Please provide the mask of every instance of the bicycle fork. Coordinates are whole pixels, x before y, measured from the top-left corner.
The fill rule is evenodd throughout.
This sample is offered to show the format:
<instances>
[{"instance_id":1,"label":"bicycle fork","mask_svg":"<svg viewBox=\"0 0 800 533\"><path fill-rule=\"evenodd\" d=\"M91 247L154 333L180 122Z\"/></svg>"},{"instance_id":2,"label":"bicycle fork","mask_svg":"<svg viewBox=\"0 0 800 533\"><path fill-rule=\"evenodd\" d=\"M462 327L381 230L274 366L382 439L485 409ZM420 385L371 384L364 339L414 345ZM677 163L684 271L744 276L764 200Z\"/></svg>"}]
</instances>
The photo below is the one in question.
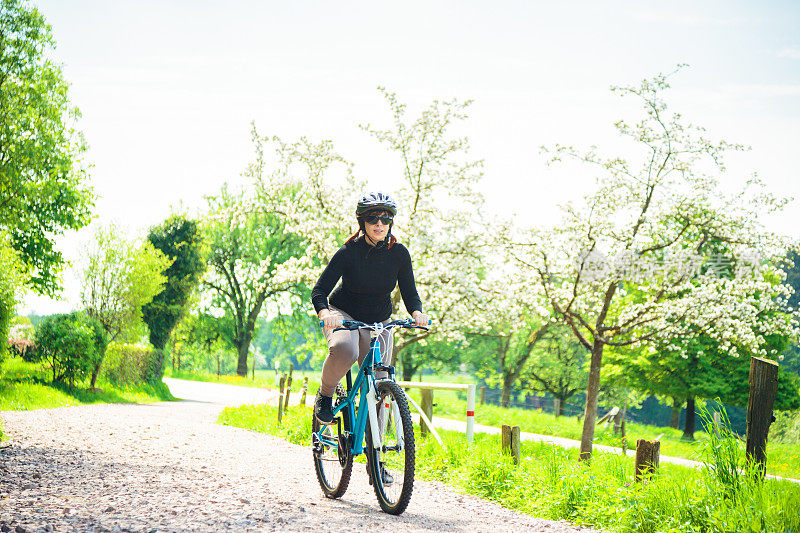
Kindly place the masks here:
<instances>
[{"instance_id":1,"label":"bicycle fork","mask_svg":"<svg viewBox=\"0 0 800 533\"><path fill-rule=\"evenodd\" d=\"M404 446L402 423L397 405L388 397L382 401L383 405L380 414L380 424L378 420L377 405L377 394L375 386L375 379L369 380L369 388L367 392L368 408L368 413L372 435L373 447L379 451L383 449L383 444L382 433L385 426L390 408L393 415L398 444L398 448L402 450ZM380 362L379 335L373 331L371 333L371 343L372 359L373 363Z\"/></svg>"},{"instance_id":2,"label":"bicycle fork","mask_svg":"<svg viewBox=\"0 0 800 533\"><path fill-rule=\"evenodd\" d=\"M374 380L369 380L369 389L367 393L367 399L368 413L370 424L370 429L372 433L372 439L373 447L380 450L382 446L382 439L381 430L378 424L376 391L374 384Z\"/></svg>"}]
</instances>

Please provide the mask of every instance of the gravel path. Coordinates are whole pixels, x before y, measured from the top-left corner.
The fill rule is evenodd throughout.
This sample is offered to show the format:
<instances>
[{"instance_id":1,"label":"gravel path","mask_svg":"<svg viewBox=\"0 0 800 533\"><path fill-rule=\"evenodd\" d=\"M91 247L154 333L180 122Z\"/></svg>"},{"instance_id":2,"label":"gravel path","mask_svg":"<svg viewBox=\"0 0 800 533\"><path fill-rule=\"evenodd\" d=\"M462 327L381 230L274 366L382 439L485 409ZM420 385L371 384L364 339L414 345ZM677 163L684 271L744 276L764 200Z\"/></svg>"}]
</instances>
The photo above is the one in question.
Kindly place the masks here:
<instances>
[{"instance_id":1,"label":"gravel path","mask_svg":"<svg viewBox=\"0 0 800 533\"><path fill-rule=\"evenodd\" d=\"M510 511L472 496L459 494L439 483L417 481L410 506L400 518L381 513L361 464L356 464L349 490L341 500L326 500L317 484L309 450L270 436L214 424L221 407L253 400L254 395L269 395L266 391L171 380L169 384L175 395L193 400L145 405L120 404L84 406L22 412L0 412L9 439L0 450L0 530L39 531L361 531L364 527L406 531L546 531L554 533L592 531L561 522L541 520Z\"/></svg>"}]
</instances>

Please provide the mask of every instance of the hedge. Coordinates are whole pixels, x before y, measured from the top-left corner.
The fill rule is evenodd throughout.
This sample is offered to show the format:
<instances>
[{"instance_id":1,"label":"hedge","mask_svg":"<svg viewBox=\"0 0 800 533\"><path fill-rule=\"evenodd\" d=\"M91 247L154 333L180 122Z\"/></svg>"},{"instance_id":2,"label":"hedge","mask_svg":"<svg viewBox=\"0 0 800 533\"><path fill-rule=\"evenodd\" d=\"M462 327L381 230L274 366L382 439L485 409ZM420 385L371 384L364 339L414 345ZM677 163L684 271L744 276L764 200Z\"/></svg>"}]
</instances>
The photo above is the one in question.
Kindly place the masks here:
<instances>
[{"instance_id":1,"label":"hedge","mask_svg":"<svg viewBox=\"0 0 800 533\"><path fill-rule=\"evenodd\" d=\"M160 354L151 345L111 343L107 349L102 372L109 381L116 385L132 385L144 383L154 384L160 381L159 371L160 367Z\"/></svg>"}]
</instances>

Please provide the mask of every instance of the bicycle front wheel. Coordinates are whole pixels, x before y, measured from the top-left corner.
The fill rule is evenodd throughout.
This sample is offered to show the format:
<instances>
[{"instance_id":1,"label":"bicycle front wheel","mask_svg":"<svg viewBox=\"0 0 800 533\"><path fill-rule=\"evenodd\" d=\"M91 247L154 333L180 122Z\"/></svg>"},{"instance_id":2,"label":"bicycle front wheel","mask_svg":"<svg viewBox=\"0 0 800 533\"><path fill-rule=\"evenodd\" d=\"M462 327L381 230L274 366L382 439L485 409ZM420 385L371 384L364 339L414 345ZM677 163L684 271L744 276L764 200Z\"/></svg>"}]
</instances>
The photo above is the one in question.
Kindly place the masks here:
<instances>
[{"instance_id":1,"label":"bicycle front wheel","mask_svg":"<svg viewBox=\"0 0 800 533\"><path fill-rule=\"evenodd\" d=\"M315 436L313 445L313 457L317 479L325 495L330 498L340 498L347 490L351 476L353 456L350 452L350 443L339 431L340 424L322 425L313 414L312 431ZM345 412L341 412L341 426L344 431L349 430L349 421ZM346 395L341 387L337 386L337 396L340 402ZM322 428L322 440L315 437ZM335 447L329 443L338 443Z\"/></svg>"},{"instance_id":2,"label":"bicycle front wheel","mask_svg":"<svg viewBox=\"0 0 800 533\"><path fill-rule=\"evenodd\" d=\"M384 512L395 515L403 513L409 503L413 489L415 470L415 442L412 418L403 390L394 382L385 381L376 383L378 424L381 441L379 449L374 446L371 423L367 424L366 438L367 446L365 450L371 482L381 508Z\"/></svg>"}]
</instances>

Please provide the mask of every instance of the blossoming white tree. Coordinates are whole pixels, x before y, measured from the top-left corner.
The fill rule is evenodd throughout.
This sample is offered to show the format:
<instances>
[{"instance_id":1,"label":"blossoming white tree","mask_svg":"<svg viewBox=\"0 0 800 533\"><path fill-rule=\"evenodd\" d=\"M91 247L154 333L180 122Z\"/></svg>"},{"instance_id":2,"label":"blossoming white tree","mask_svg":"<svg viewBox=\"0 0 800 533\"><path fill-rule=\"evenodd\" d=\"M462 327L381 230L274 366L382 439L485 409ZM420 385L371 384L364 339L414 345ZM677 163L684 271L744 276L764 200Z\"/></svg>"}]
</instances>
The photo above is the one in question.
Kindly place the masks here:
<instances>
[{"instance_id":1,"label":"blossoming white tree","mask_svg":"<svg viewBox=\"0 0 800 533\"><path fill-rule=\"evenodd\" d=\"M411 254L417 286L424 307L433 317L435 324L429 332L399 333L395 342L395 353L400 356L403 378L408 379L423 362L412 359L410 351L402 352L403 348L430 338L449 339L462 338L462 329L474 319L476 302L480 299L479 288L480 276L485 270L485 237L482 211L483 197L474 187L483 176L482 161L469 158L469 139L454 135L452 130L465 120L470 101L434 101L412 121L406 115L406 106L398 101L396 94L380 88L392 112L392 124L384 129L366 125L361 126L396 156L398 167L393 171L400 175L402 186L393 193L401 204L393 231ZM402 315L399 290L394 292L393 299L395 315Z\"/></svg>"},{"instance_id":2,"label":"blossoming white tree","mask_svg":"<svg viewBox=\"0 0 800 533\"><path fill-rule=\"evenodd\" d=\"M515 239L517 263L539 284L552 310L591 354L580 458L590 460L604 347L632 345L659 339L679 351L683 341L700 331L719 342L720 347L735 358L741 348L765 355L763 334L794 329L797 323L776 312L785 293L783 286L769 282L768 277L782 275L767 259L785 253L786 242L759 225L759 215L781 208L784 203L763 192L754 178L742 194L725 195L719 185L725 169L721 158L726 151L744 149L738 145L707 140L703 129L685 124L680 114L670 113L660 94L669 87L668 76L660 75L632 87L617 87L612 90L640 100L646 116L633 126L621 120L615 127L642 150L638 162L622 158L603 159L594 149L585 154L561 145L551 151L553 162L568 157L593 165L599 170L598 188L585 196L580 206L565 206L562 224L553 229L532 231ZM728 278L717 275L719 242L731 253L724 258L737 274ZM752 294L769 295L757 299Z\"/></svg>"},{"instance_id":3,"label":"blossoming white tree","mask_svg":"<svg viewBox=\"0 0 800 533\"><path fill-rule=\"evenodd\" d=\"M473 300L478 297L479 274L485 267L482 261L483 226L480 213L482 198L473 188L482 175L481 162L468 159L468 140L451 135L454 124L464 119L469 102L434 102L413 121L407 121L404 107L393 93L382 90L393 116L393 123L388 129L362 128L399 157L396 171L401 178L401 188L390 193L398 199L400 208L392 231L411 253L418 290L426 310L434 317L436 324L431 331L396 336L395 353L400 354L405 347L435 335L441 338L459 337L461 325L473 318ZM277 214L286 224L286 230L303 237L305 250L303 255L281 265L273 275L283 280L293 280L311 286L332 255L358 227L354 215L356 202L366 192L365 183L354 178L351 164L335 151L330 140L316 143L304 138L292 143L262 137L253 131L258 155L246 173L256 182L258 208ZM403 376L408 378L420 365L409 356L402 359ZM392 295L395 316L402 316L399 290ZM293 192L288 198L284 193L287 189Z\"/></svg>"},{"instance_id":4,"label":"blossoming white tree","mask_svg":"<svg viewBox=\"0 0 800 533\"><path fill-rule=\"evenodd\" d=\"M474 317L470 324L465 328L471 338L480 339L488 349L479 364L478 371L490 383L497 382L501 387L500 405L509 408L512 390L519 387L520 379L544 338L554 324L552 314L546 305L539 286L520 275L518 265L512 263L505 228L512 227L512 223L496 220L486 225L483 241L495 243L493 253L487 260L491 262L485 266L479 285L478 298L474 299Z\"/></svg>"}]
</instances>

